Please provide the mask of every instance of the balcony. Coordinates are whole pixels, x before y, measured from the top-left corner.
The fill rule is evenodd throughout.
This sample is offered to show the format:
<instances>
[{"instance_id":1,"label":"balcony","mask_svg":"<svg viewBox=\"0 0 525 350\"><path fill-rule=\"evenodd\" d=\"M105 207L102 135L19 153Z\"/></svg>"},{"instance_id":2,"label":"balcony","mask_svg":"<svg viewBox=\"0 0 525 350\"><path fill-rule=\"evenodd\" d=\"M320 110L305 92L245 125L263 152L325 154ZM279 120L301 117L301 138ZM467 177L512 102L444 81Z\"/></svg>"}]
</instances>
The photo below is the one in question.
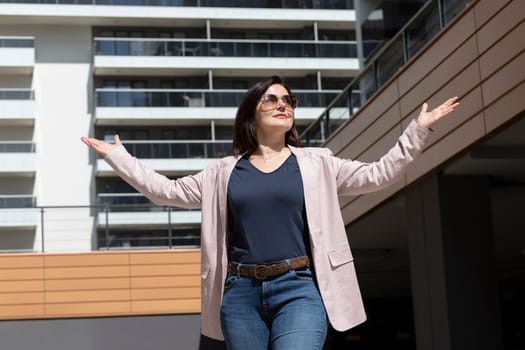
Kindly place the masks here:
<instances>
[{"instance_id":1,"label":"balcony","mask_svg":"<svg viewBox=\"0 0 525 350\"><path fill-rule=\"evenodd\" d=\"M86 0L10 0L3 2L22 4L57 4L94 5L127 6L141 6L196 7L209 7L246 8L257 8L266 9L270 8L281 9L354 9L353 0L326 0L320 1L308 0L304 1L284 0L279 1L267 0L248 1L242 0L187 0L183 1L177 0Z\"/></svg>"},{"instance_id":2,"label":"balcony","mask_svg":"<svg viewBox=\"0 0 525 350\"><path fill-rule=\"evenodd\" d=\"M166 174L185 174L202 170L213 160L219 158L232 154L232 141L193 140L155 141L157 140L134 141L129 142L124 140L123 144L130 153L139 158L149 167ZM113 169L102 159L97 160L97 174L100 176L109 176L114 175Z\"/></svg>"},{"instance_id":3,"label":"balcony","mask_svg":"<svg viewBox=\"0 0 525 350\"><path fill-rule=\"evenodd\" d=\"M99 75L112 74L127 74L131 75L139 73L156 74L173 72L174 67L181 69L200 69L204 70L213 69L244 69L249 71L255 69L270 69L338 71L345 70L357 73L358 65L356 43L349 41L271 40L186 39L128 38L101 38L94 38L94 48L95 56L94 61L95 73Z\"/></svg>"},{"instance_id":4,"label":"balcony","mask_svg":"<svg viewBox=\"0 0 525 350\"><path fill-rule=\"evenodd\" d=\"M2 124L17 125L33 125L35 117L34 92L28 89L0 89L0 121Z\"/></svg>"},{"instance_id":5,"label":"balcony","mask_svg":"<svg viewBox=\"0 0 525 350\"><path fill-rule=\"evenodd\" d=\"M33 70L35 60L34 37L10 37L0 36L0 73L19 74L31 74Z\"/></svg>"},{"instance_id":6,"label":"balcony","mask_svg":"<svg viewBox=\"0 0 525 350\"><path fill-rule=\"evenodd\" d=\"M152 120L162 121L174 119L181 120L233 120L238 106L246 90L188 90L166 89L116 89L104 88L96 90L96 121L98 125L111 124L124 120L151 124ZM299 106L296 112L296 119L301 120L314 120L334 98L340 94L340 90L329 90L317 91L299 90L293 92L299 98Z\"/></svg>"},{"instance_id":7,"label":"balcony","mask_svg":"<svg viewBox=\"0 0 525 350\"><path fill-rule=\"evenodd\" d=\"M133 227L138 225L143 226L153 226L157 227L162 226L168 227L172 225L191 224L200 224L201 218L201 214L200 210L194 210L179 208L157 206L150 201L143 195L139 193L100 193L98 196L98 202L101 208L98 214L98 228Z\"/></svg>"},{"instance_id":8,"label":"balcony","mask_svg":"<svg viewBox=\"0 0 525 350\"><path fill-rule=\"evenodd\" d=\"M439 33L446 28L449 23L468 6L469 2L464 0L429 0L391 40L381 47L370 57L361 72L349 83L341 94L328 105L315 122L314 122L300 135L306 146L318 146L324 143L342 125L351 118L364 106L390 84L397 75L412 62Z\"/></svg>"},{"instance_id":9,"label":"balcony","mask_svg":"<svg viewBox=\"0 0 525 350\"><path fill-rule=\"evenodd\" d=\"M36 169L36 154L35 156L36 149L35 144L31 142L19 141L0 141L0 173L15 175L31 175L35 173Z\"/></svg>"},{"instance_id":10,"label":"balcony","mask_svg":"<svg viewBox=\"0 0 525 350\"><path fill-rule=\"evenodd\" d=\"M30 195L0 195L0 228L33 228L37 226L40 216L40 210L36 206L36 198Z\"/></svg>"}]
</instances>

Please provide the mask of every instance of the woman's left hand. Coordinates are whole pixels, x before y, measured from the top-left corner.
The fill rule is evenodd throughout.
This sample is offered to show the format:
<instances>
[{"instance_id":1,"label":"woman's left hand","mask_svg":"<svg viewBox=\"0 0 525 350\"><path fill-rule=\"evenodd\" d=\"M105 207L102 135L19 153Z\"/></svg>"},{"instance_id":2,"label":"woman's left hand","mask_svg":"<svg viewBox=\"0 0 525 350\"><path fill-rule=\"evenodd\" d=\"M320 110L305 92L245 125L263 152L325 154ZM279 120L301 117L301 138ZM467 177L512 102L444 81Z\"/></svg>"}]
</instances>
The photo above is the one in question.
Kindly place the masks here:
<instances>
[{"instance_id":1,"label":"woman's left hand","mask_svg":"<svg viewBox=\"0 0 525 350\"><path fill-rule=\"evenodd\" d=\"M427 112L428 107L428 103L423 103L420 113L417 119L418 124L419 123L426 128L430 128L433 124L452 112L455 107L459 105L458 97L454 97L449 99L431 111Z\"/></svg>"}]
</instances>

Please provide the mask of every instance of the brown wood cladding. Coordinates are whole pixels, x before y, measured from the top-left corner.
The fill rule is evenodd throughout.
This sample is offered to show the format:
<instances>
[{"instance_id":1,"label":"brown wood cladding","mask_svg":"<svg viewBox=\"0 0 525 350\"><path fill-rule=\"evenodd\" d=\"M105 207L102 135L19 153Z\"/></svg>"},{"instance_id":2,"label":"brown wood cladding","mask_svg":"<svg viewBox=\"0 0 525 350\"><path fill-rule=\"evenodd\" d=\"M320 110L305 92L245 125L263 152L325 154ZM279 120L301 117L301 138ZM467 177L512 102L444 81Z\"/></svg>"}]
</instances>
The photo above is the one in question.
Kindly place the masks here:
<instances>
[{"instance_id":1,"label":"brown wood cladding","mask_svg":"<svg viewBox=\"0 0 525 350\"><path fill-rule=\"evenodd\" d=\"M437 124L425 150L415 163L411 165L400 183L379 192L365 195L340 198L345 225L351 223L404 188L488 137L499 128L520 117L525 109L525 40L525 1L480 0L471 2L460 16L427 45L409 64L404 67L341 128L332 135L326 144L337 156L365 161L375 161L394 144L404 128L416 117L423 102L428 102L431 108L450 96L458 96L461 103L452 116Z\"/></svg>"},{"instance_id":2,"label":"brown wood cladding","mask_svg":"<svg viewBox=\"0 0 525 350\"><path fill-rule=\"evenodd\" d=\"M75 253L67 254L10 254L0 255L0 319L90 317L143 314L200 313L200 249L183 250L100 252Z\"/></svg>"}]
</instances>

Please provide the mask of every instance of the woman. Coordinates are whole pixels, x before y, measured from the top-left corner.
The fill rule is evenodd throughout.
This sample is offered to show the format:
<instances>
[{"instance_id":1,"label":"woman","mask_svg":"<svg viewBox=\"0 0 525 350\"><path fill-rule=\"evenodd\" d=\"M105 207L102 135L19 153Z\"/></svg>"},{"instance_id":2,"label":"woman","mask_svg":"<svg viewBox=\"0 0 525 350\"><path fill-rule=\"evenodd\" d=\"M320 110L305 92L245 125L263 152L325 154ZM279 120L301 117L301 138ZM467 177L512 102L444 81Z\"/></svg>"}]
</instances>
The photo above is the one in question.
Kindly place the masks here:
<instances>
[{"instance_id":1,"label":"woman","mask_svg":"<svg viewBox=\"0 0 525 350\"><path fill-rule=\"evenodd\" d=\"M327 316L334 328L341 331L354 327L366 318L338 200L338 195L354 195L378 190L394 183L424 145L432 124L450 113L458 105L457 98L451 98L429 113L425 103L417 119L410 123L393 148L376 163L364 163L335 157L326 148L299 148L299 141L294 122L294 111L297 101L282 79L274 76L258 83L247 92L239 106L234 125L234 155L214 162L197 174L171 180L145 167L127 152L116 134L114 145L83 136L82 141L102 155L122 178L157 204L202 209L201 242L202 334L215 339L224 339L229 350L262 349L322 349L327 331Z\"/></svg>"}]
</instances>

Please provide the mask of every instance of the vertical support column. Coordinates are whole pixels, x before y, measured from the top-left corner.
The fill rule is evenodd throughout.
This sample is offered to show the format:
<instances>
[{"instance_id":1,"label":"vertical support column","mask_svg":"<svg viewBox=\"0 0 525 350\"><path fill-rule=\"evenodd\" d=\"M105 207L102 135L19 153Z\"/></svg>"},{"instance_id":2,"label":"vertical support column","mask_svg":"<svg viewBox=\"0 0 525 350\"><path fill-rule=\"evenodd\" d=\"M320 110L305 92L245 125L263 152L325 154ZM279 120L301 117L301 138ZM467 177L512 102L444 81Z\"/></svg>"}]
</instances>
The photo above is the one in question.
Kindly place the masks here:
<instances>
[{"instance_id":1,"label":"vertical support column","mask_svg":"<svg viewBox=\"0 0 525 350\"><path fill-rule=\"evenodd\" d=\"M489 182L487 177L477 176L451 176L437 175L428 179L411 190L407 195L409 241L413 297L417 348L428 350L490 350L502 348L501 320L491 218Z\"/></svg>"}]
</instances>

